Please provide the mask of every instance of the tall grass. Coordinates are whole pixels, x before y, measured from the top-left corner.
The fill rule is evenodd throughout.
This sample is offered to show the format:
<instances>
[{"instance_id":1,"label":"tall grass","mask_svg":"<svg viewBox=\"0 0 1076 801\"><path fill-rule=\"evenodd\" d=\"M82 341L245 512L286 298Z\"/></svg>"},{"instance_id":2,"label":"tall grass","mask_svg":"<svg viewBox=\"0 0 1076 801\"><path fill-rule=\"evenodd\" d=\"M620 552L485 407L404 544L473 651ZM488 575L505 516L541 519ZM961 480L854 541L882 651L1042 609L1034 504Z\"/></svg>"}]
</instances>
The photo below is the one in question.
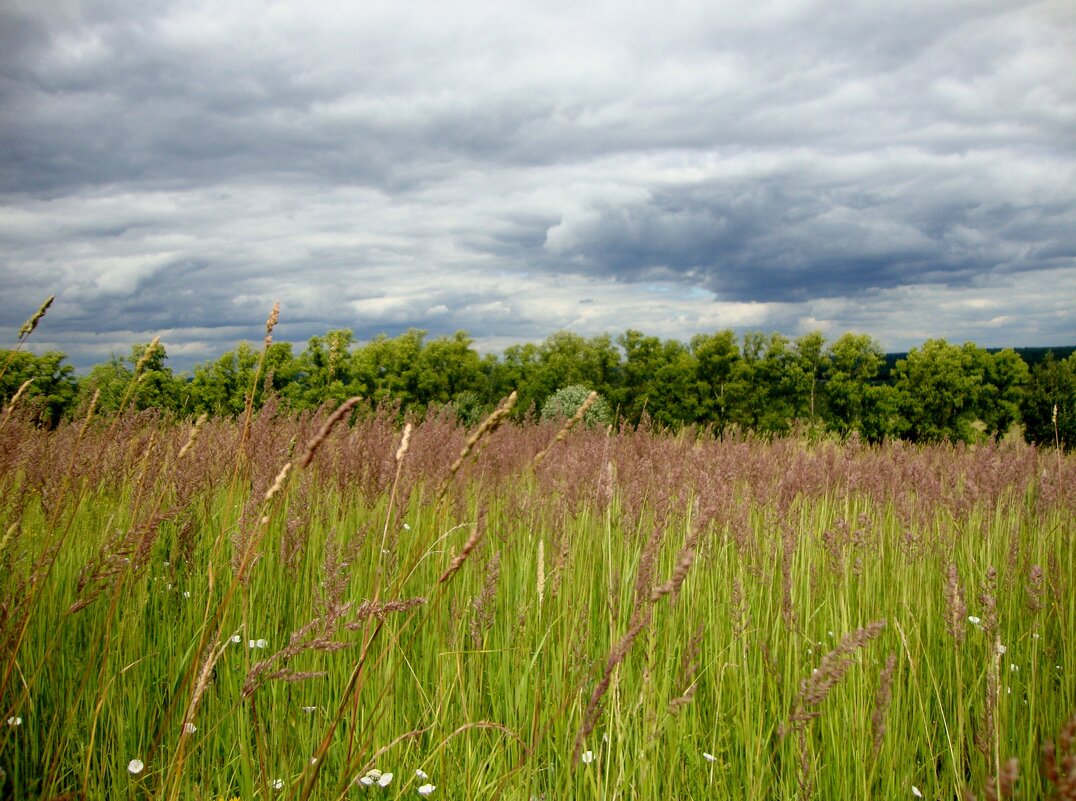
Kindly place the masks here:
<instances>
[{"instance_id":1,"label":"tall grass","mask_svg":"<svg viewBox=\"0 0 1076 801\"><path fill-rule=\"evenodd\" d=\"M881 447L660 434L487 425L478 437L444 417L415 421L406 445L394 414L357 407L348 418L278 416L273 400L244 421L172 425L148 413L39 431L15 409L0 433L0 725L3 798L277 798L414 797L429 784L435 798L915 798L1000 797L1043 799L1064 783L1065 722L1076 710L1075 461L1021 446ZM1040 770L1042 748L1055 755L1053 772Z\"/></svg>"}]
</instances>

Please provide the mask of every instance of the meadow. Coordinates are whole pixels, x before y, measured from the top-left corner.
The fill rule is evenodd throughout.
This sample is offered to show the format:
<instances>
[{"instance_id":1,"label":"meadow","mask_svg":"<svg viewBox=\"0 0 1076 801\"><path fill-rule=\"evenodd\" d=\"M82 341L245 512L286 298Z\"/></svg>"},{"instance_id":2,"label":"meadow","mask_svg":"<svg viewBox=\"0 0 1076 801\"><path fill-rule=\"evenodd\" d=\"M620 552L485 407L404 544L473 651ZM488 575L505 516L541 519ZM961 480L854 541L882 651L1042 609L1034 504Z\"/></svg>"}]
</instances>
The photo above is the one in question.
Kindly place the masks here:
<instances>
[{"instance_id":1,"label":"meadow","mask_svg":"<svg viewBox=\"0 0 1076 801\"><path fill-rule=\"evenodd\" d=\"M405 423L393 409L353 406L284 415L271 399L248 420L168 421L151 412L74 420L49 431L10 408L0 422L0 797L20 799L539 799L1076 798L1076 458L1014 442L965 446L724 436L689 427L678 433L508 423L499 411L478 428L463 428L448 414Z\"/></svg>"}]
</instances>

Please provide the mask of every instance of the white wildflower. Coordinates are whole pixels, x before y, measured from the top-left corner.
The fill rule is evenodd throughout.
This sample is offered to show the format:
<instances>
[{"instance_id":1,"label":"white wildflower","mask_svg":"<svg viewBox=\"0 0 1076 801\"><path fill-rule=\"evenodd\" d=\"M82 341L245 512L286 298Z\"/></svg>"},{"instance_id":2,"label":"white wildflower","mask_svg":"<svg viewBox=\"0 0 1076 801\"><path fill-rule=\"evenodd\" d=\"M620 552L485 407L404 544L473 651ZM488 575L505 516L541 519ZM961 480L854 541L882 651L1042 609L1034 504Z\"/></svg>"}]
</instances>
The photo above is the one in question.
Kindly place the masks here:
<instances>
[{"instance_id":1,"label":"white wildflower","mask_svg":"<svg viewBox=\"0 0 1076 801\"><path fill-rule=\"evenodd\" d=\"M981 618L976 616L972 615L968 617L968 621L972 624L976 626L981 625Z\"/></svg>"},{"instance_id":2,"label":"white wildflower","mask_svg":"<svg viewBox=\"0 0 1076 801\"><path fill-rule=\"evenodd\" d=\"M422 785L417 788L417 792L418 792L420 796L427 797L431 795L436 788L436 786L428 783Z\"/></svg>"},{"instance_id":3,"label":"white wildflower","mask_svg":"<svg viewBox=\"0 0 1076 801\"><path fill-rule=\"evenodd\" d=\"M428 775L421 769L416 769L415 774L417 779L422 780L428 780Z\"/></svg>"},{"instance_id":4,"label":"white wildflower","mask_svg":"<svg viewBox=\"0 0 1076 801\"><path fill-rule=\"evenodd\" d=\"M127 769L130 774L136 775L142 772L145 766L143 762L137 758L131 760L128 764Z\"/></svg>"}]
</instances>

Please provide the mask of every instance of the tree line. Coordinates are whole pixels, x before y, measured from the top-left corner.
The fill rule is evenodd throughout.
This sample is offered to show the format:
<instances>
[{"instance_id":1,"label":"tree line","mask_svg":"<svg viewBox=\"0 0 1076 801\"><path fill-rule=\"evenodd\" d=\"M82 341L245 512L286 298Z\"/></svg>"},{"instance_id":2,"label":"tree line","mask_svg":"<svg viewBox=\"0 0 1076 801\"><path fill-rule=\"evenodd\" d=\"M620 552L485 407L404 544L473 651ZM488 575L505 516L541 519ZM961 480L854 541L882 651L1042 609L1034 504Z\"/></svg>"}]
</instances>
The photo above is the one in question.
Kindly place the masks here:
<instances>
[{"instance_id":1,"label":"tree line","mask_svg":"<svg viewBox=\"0 0 1076 801\"><path fill-rule=\"evenodd\" d=\"M501 354L479 355L466 331L430 339L424 330L412 329L394 338L382 334L365 343L357 342L352 331L340 328L312 338L299 354L286 342L271 343L263 350L246 343L177 375L169 366L165 347L155 342L135 345L126 357L115 356L78 377L62 352L0 351L0 399L6 407L29 378L19 402L33 409L40 423L52 426L85 410L95 392L99 412L107 414L123 408L154 409L177 416L243 414L252 386L257 409L271 392L284 409L298 412L359 395L375 404L394 403L402 413L450 410L465 424L477 423L508 392L518 391L517 419L562 406L567 388L597 390L603 401L599 422L635 426L641 423L671 429L694 425L710 427L717 434L740 430L775 436L801 430L876 441L897 437L919 442L946 440L964 442L1004 436L1019 425L1029 443L1076 445L1076 352L1059 359L1051 353L1031 368L1013 348L992 352L971 343L958 345L936 338L909 352L889 369L882 347L870 335L847 333L830 342L818 331L792 339L778 333L749 332L740 338L730 330L695 335L689 342L654 337L631 328L615 338L605 334L587 338L562 330L542 342L511 345Z\"/></svg>"}]
</instances>

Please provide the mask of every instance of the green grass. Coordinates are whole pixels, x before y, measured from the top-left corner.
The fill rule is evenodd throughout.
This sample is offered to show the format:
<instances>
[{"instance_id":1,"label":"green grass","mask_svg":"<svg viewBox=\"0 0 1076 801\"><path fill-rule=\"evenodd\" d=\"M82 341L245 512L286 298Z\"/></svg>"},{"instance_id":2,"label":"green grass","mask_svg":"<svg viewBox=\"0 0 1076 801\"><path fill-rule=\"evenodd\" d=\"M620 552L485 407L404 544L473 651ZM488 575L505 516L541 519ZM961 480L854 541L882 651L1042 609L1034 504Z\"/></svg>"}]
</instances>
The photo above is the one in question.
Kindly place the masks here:
<instances>
[{"instance_id":1,"label":"green grass","mask_svg":"<svg viewBox=\"0 0 1076 801\"><path fill-rule=\"evenodd\" d=\"M309 469L293 472L269 504L261 501L282 463L310 437L320 420L255 420L250 457L237 457L237 427L211 422L184 461L176 459L187 430L134 418L77 442L77 426L50 433L12 424L3 432L0 507L8 536L0 553L2 712L22 725L0 727L4 798L276 798L418 798L416 768L428 773L436 799L909 798L959 799L966 786L981 796L999 764L1014 756L1021 767L1014 797L1038 800L1051 791L1038 769L1041 748L1076 710L1074 461L1012 445L975 449L839 446L631 434L572 433L535 472L527 464L557 431L549 427L502 428L453 479L442 503L435 496L467 434L439 420L421 424L397 474L392 420L368 415L325 441ZM962 643L948 632L948 564L955 563L967 609ZM875 621L886 621L879 635L854 648L828 683L824 679L842 639ZM891 653L896 661L879 750L872 721L882 671ZM608 686L589 713L593 728L579 744L594 760L572 764L596 686L607 672ZM362 789L353 782L373 767L395 774L387 788ZM416 606L361 618L359 605L417 599ZM804 706L801 691L818 667L821 702ZM440 581L476 529L481 537L455 573ZM652 600L680 563L689 566L680 586ZM235 572L248 543L257 557L243 581ZM197 731L182 735L188 709ZM792 726L796 708L812 717ZM539 553L545 578L539 597Z\"/></svg>"}]
</instances>

